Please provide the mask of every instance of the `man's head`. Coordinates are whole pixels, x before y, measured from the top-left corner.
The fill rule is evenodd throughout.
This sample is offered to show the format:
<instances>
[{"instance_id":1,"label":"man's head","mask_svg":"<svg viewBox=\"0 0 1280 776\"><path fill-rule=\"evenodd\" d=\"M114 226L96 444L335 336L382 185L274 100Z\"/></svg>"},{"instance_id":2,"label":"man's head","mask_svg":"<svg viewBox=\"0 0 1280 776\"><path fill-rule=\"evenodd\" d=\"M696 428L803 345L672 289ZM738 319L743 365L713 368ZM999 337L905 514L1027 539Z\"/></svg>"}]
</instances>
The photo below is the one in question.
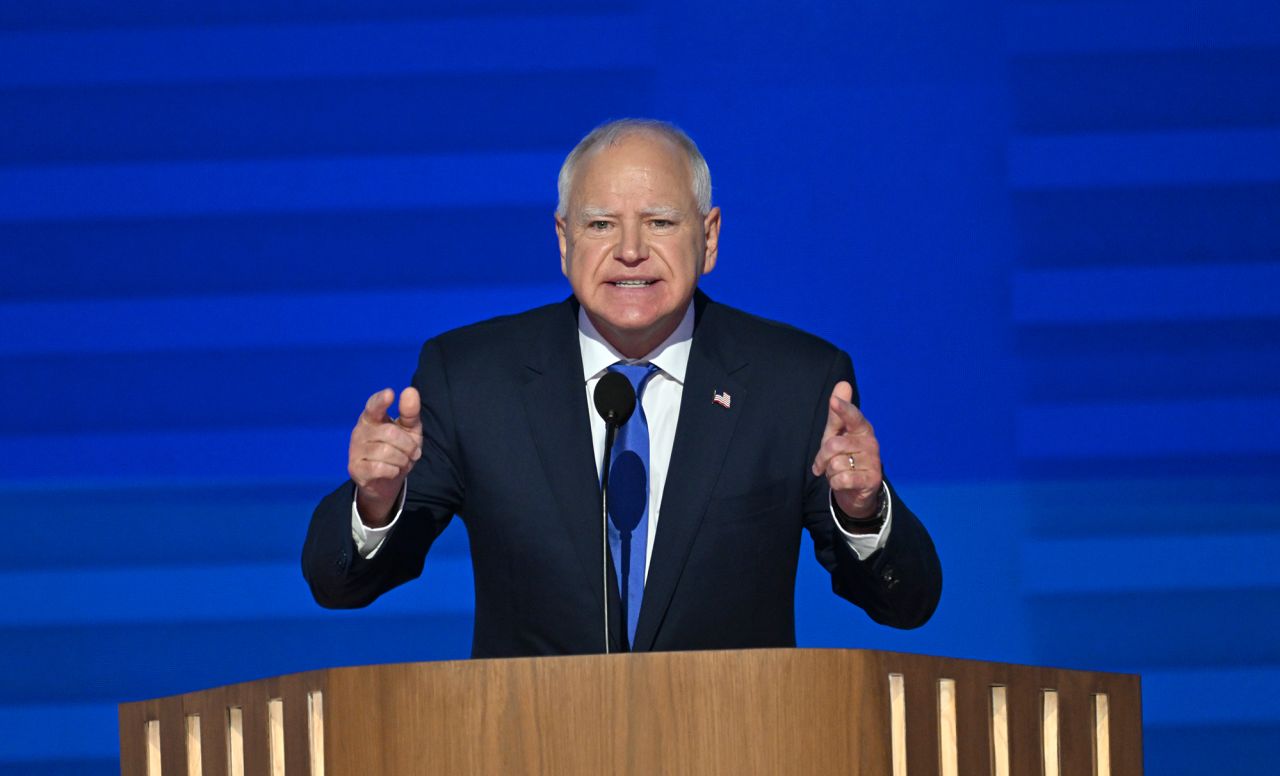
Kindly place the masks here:
<instances>
[{"instance_id":1,"label":"man's head","mask_svg":"<svg viewBox=\"0 0 1280 776\"><path fill-rule=\"evenodd\" d=\"M604 124L585 137L566 159L559 178L559 201L555 218L564 274L594 325L621 353L632 358L645 355L676 329L691 300L699 277L715 266L720 225L720 210L711 206L709 170L696 146L682 131L664 122L628 119Z\"/></svg>"}]
</instances>

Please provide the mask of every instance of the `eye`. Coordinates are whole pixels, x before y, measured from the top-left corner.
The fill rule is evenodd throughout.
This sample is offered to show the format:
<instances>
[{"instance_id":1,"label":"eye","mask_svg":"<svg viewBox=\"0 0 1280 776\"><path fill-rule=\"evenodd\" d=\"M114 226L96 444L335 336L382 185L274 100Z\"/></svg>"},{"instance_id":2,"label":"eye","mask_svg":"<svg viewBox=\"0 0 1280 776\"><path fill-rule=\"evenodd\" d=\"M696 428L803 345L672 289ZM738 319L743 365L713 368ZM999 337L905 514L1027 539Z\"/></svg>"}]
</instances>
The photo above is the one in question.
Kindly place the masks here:
<instances>
[{"instance_id":1,"label":"eye","mask_svg":"<svg viewBox=\"0 0 1280 776\"><path fill-rule=\"evenodd\" d=\"M602 220L596 220L588 222L587 227L589 230L596 231L603 231L609 228L610 224L608 221Z\"/></svg>"},{"instance_id":2,"label":"eye","mask_svg":"<svg viewBox=\"0 0 1280 776\"><path fill-rule=\"evenodd\" d=\"M651 228L662 231L673 229L676 225L675 221L668 219L659 218L648 221Z\"/></svg>"}]
</instances>

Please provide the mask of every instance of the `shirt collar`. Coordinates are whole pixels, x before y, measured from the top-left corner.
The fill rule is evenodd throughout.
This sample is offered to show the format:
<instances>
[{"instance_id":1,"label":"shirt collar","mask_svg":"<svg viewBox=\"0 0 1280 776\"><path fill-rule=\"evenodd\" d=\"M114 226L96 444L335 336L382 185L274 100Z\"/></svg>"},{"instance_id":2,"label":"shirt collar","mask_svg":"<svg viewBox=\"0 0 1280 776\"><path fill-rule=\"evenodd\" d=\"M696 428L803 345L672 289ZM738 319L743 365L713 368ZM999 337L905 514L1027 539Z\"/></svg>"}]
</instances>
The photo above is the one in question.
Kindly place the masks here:
<instances>
[{"instance_id":1,"label":"shirt collar","mask_svg":"<svg viewBox=\"0 0 1280 776\"><path fill-rule=\"evenodd\" d=\"M578 313L578 335L584 373L584 383L600 375L610 366L619 361L631 363L652 363L669 377L682 385L685 379L694 328L694 306L691 301L682 319L674 331L652 351L639 359L628 359L617 351L599 332L588 317L584 308L580 307Z\"/></svg>"}]
</instances>

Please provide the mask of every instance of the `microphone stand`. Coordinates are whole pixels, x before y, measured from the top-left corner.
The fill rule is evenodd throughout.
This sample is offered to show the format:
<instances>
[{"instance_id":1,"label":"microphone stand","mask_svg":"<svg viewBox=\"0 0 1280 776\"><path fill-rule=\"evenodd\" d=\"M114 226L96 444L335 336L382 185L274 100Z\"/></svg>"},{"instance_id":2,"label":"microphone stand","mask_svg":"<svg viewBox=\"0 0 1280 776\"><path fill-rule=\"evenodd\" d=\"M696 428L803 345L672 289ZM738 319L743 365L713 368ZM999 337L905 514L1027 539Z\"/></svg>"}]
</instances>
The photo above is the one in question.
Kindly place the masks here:
<instances>
[{"instance_id":1,"label":"microphone stand","mask_svg":"<svg viewBox=\"0 0 1280 776\"><path fill-rule=\"evenodd\" d=\"M593 403L598 414L605 423L605 436L603 458L601 465L601 521L602 561L602 592L604 619L604 654L610 654L610 628L608 582L612 571L609 559L608 524L608 488L612 448L618 428L629 420L636 407L637 397L634 389L628 379L618 372L610 371L601 377L593 393Z\"/></svg>"},{"instance_id":2,"label":"microphone stand","mask_svg":"<svg viewBox=\"0 0 1280 776\"><path fill-rule=\"evenodd\" d=\"M608 582L610 571L608 540L608 487L611 459L611 452L618 425L616 421L606 418L606 425L603 458L601 467L602 475L601 485L602 545L602 597L604 604L604 653L610 655L610 632Z\"/></svg>"}]
</instances>

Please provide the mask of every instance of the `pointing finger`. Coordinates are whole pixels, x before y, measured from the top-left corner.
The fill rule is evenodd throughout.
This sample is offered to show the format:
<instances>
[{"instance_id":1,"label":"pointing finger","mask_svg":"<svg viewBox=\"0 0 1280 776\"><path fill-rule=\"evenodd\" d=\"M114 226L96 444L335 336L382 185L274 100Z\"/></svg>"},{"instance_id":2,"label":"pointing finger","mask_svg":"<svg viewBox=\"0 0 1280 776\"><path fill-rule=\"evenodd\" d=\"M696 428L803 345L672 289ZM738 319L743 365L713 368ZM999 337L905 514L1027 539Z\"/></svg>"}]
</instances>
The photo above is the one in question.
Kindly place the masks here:
<instances>
[{"instance_id":1,"label":"pointing finger","mask_svg":"<svg viewBox=\"0 0 1280 776\"><path fill-rule=\"evenodd\" d=\"M832 396L836 396L845 402L851 402L853 393L851 384L847 381L840 380L833 388Z\"/></svg>"},{"instance_id":2,"label":"pointing finger","mask_svg":"<svg viewBox=\"0 0 1280 776\"><path fill-rule=\"evenodd\" d=\"M822 451L827 441L845 430L845 421L838 409L841 403L848 404L852 397L852 386L846 381L838 381L834 387L828 402L828 415L818 453L811 467L814 476L821 474L826 465L826 459L830 456L824 456Z\"/></svg>"},{"instance_id":3,"label":"pointing finger","mask_svg":"<svg viewBox=\"0 0 1280 776\"><path fill-rule=\"evenodd\" d=\"M831 436L839 432L843 424L843 420L837 409L837 398L847 404L852 400L852 386L846 381L839 381L834 387L829 402L829 409L827 421L823 436L824 441Z\"/></svg>"},{"instance_id":4,"label":"pointing finger","mask_svg":"<svg viewBox=\"0 0 1280 776\"><path fill-rule=\"evenodd\" d=\"M851 403L850 398L838 397L834 391L830 403L830 413L838 417L840 422L840 433L847 434L865 435L871 433L872 429L869 423L858 407Z\"/></svg>"},{"instance_id":5,"label":"pointing finger","mask_svg":"<svg viewBox=\"0 0 1280 776\"><path fill-rule=\"evenodd\" d=\"M386 412L396 397L393 389L385 388L369 397L360 418L360 422L375 423L387 422L388 418Z\"/></svg>"}]
</instances>

